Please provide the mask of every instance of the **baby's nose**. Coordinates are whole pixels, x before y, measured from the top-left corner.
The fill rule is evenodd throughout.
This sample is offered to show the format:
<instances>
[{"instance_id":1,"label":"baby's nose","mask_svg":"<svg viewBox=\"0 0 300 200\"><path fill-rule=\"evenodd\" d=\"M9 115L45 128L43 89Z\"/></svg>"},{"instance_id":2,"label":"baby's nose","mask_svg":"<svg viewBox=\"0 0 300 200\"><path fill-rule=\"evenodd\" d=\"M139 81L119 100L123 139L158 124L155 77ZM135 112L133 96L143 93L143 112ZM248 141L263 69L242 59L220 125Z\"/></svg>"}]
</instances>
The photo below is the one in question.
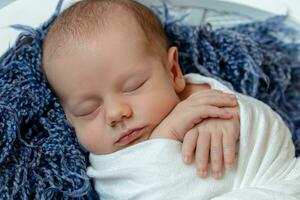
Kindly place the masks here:
<instances>
[{"instance_id":1,"label":"baby's nose","mask_svg":"<svg viewBox=\"0 0 300 200\"><path fill-rule=\"evenodd\" d=\"M108 103L105 109L106 113L106 120L108 125L111 126L115 126L117 123L122 121L124 117L125 118L126 118L130 117L132 112L130 107L125 101L119 100L113 100Z\"/></svg>"}]
</instances>

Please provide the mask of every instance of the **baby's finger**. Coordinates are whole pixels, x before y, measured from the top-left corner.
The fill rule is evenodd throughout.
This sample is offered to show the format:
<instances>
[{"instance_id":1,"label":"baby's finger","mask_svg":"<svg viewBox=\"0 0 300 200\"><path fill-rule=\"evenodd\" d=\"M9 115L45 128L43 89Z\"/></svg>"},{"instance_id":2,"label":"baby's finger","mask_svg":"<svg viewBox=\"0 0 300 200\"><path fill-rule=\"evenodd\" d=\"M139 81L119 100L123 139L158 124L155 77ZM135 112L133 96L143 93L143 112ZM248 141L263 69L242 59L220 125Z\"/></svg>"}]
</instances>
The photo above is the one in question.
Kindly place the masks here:
<instances>
[{"instance_id":1,"label":"baby's finger","mask_svg":"<svg viewBox=\"0 0 300 200\"><path fill-rule=\"evenodd\" d=\"M194 96L200 96L198 95L204 96L208 94L208 95L210 94L214 94L212 93L217 94L215 93L220 94L224 93L223 91L214 89L209 89L207 90L201 90L201 92L195 92L191 94L188 98L193 98ZM197 98L199 97L195 97Z\"/></svg>"},{"instance_id":2,"label":"baby's finger","mask_svg":"<svg viewBox=\"0 0 300 200\"><path fill-rule=\"evenodd\" d=\"M211 142L210 155L212 170L212 175L215 179L219 179L222 178L223 174L223 155L222 138L222 134L218 134L214 133L213 135L212 133Z\"/></svg>"},{"instance_id":3,"label":"baby's finger","mask_svg":"<svg viewBox=\"0 0 300 200\"><path fill-rule=\"evenodd\" d=\"M195 116L191 116L197 121L194 121L194 124L198 124L199 123L204 119L209 118L216 118L229 119L233 117L232 113L223 108L219 108L214 106L206 105L207 106L202 106L196 107L193 111L193 113ZM192 115L192 113L190 113L191 115ZM197 117L198 115L198 119Z\"/></svg>"},{"instance_id":4,"label":"baby's finger","mask_svg":"<svg viewBox=\"0 0 300 200\"><path fill-rule=\"evenodd\" d=\"M198 175L202 177L206 177L208 174L208 164L209 160L210 144L211 143L210 138L210 134L207 132L203 132L202 130L201 134L199 131L197 142L196 153L195 158L196 156L196 164L197 170Z\"/></svg>"},{"instance_id":5,"label":"baby's finger","mask_svg":"<svg viewBox=\"0 0 300 200\"><path fill-rule=\"evenodd\" d=\"M197 142L198 132L196 128L194 128L192 129L186 133L183 140L182 151L183 160L186 164L190 164L193 160L196 146Z\"/></svg>"},{"instance_id":6,"label":"baby's finger","mask_svg":"<svg viewBox=\"0 0 300 200\"><path fill-rule=\"evenodd\" d=\"M225 166L226 169L233 169L235 165L235 159L236 141L236 137L233 133L234 130L229 129L228 132L224 133L223 136L223 150Z\"/></svg>"},{"instance_id":7,"label":"baby's finger","mask_svg":"<svg viewBox=\"0 0 300 200\"><path fill-rule=\"evenodd\" d=\"M171 133L181 141L183 141L184 135L185 134L196 125L200 123L202 121L207 118L217 118L228 119L232 118L233 115L225 109L212 106L211 106L206 105L202 106L191 108L187 111L183 113L182 114L180 119L181 120L175 123L172 123L172 127L169 128ZM179 124L183 124L185 126L183 126ZM165 122L167 119L166 117Z\"/></svg>"},{"instance_id":8,"label":"baby's finger","mask_svg":"<svg viewBox=\"0 0 300 200\"><path fill-rule=\"evenodd\" d=\"M193 102L191 102L194 106L205 105L211 105L219 107L230 107L237 106L238 104L236 96L232 94L214 92L212 93L204 94L200 94L193 96L193 98L189 99Z\"/></svg>"}]
</instances>

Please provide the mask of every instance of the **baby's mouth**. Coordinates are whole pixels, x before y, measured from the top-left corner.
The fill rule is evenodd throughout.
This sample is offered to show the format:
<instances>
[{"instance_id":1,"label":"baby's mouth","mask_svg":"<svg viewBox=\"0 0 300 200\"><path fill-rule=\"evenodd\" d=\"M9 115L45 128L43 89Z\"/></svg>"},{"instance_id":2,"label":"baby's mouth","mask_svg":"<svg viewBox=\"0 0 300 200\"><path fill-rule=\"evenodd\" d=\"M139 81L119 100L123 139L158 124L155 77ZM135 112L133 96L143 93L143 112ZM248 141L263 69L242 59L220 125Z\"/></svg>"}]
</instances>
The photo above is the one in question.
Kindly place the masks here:
<instances>
[{"instance_id":1,"label":"baby's mouth","mask_svg":"<svg viewBox=\"0 0 300 200\"><path fill-rule=\"evenodd\" d=\"M142 134L144 127L140 128L138 128L129 130L122 133L122 136L119 138L120 139L116 141L117 146L123 147L128 145L132 143L138 139L142 136Z\"/></svg>"}]
</instances>

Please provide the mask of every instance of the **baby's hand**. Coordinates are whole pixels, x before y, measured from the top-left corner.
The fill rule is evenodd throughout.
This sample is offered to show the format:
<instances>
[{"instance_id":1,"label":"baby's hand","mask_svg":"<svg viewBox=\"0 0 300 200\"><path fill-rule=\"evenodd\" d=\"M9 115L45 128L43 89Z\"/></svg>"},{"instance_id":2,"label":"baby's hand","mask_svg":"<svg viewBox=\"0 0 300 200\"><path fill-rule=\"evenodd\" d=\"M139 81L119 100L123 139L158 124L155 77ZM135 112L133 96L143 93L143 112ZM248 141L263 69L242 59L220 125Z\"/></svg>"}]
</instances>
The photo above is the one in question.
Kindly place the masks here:
<instances>
[{"instance_id":1,"label":"baby's hand","mask_svg":"<svg viewBox=\"0 0 300 200\"><path fill-rule=\"evenodd\" d=\"M221 92L217 90L205 90L205 91L194 93L184 100L177 104L168 116L156 127L152 133L152 138L157 136L170 138L170 134L176 140L183 141L185 134L205 119L210 118L214 118L229 119L234 116L232 114L222 107L234 107L238 105L236 98L234 95Z\"/></svg>"},{"instance_id":2,"label":"baby's hand","mask_svg":"<svg viewBox=\"0 0 300 200\"><path fill-rule=\"evenodd\" d=\"M224 161L225 163L225 169L233 169L235 165L235 155L237 147L236 145L239 137L240 129L239 114L239 110L238 106L231 108L223 108L231 113L234 117L230 119L210 118L203 121L186 133L183 141L182 152L184 162L188 164L192 162L195 156L195 159L198 175L205 178L208 174L208 166L209 160L211 163L212 176L216 179L220 179L223 175L224 169Z\"/></svg>"}]
</instances>

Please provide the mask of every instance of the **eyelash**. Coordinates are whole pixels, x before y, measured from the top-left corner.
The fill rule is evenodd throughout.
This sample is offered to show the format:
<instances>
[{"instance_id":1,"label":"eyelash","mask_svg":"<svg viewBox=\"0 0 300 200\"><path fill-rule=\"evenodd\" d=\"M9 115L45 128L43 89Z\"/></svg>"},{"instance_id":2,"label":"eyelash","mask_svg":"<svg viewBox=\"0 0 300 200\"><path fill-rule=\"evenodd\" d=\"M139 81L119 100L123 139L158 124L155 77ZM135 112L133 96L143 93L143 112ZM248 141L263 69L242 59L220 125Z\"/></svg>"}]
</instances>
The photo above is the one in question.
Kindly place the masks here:
<instances>
[{"instance_id":1,"label":"eyelash","mask_svg":"<svg viewBox=\"0 0 300 200\"><path fill-rule=\"evenodd\" d=\"M135 87L134 88L124 92L132 92L138 89L146 83L147 79L140 84Z\"/></svg>"},{"instance_id":2,"label":"eyelash","mask_svg":"<svg viewBox=\"0 0 300 200\"><path fill-rule=\"evenodd\" d=\"M84 117L89 116L95 112L102 107L101 106L100 104L96 109L94 109L91 111L87 113L81 115L78 117ZM147 79L146 80L141 83L142 84L136 85L138 86L134 88L129 90L130 91L125 91L128 92L132 92L136 90L142 86L146 83Z\"/></svg>"},{"instance_id":3,"label":"eyelash","mask_svg":"<svg viewBox=\"0 0 300 200\"><path fill-rule=\"evenodd\" d=\"M90 111L80 115L77 117L86 117L91 115L99 109L101 108L101 105L99 105L99 106L94 109L93 109Z\"/></svg>"}]
</instances>

